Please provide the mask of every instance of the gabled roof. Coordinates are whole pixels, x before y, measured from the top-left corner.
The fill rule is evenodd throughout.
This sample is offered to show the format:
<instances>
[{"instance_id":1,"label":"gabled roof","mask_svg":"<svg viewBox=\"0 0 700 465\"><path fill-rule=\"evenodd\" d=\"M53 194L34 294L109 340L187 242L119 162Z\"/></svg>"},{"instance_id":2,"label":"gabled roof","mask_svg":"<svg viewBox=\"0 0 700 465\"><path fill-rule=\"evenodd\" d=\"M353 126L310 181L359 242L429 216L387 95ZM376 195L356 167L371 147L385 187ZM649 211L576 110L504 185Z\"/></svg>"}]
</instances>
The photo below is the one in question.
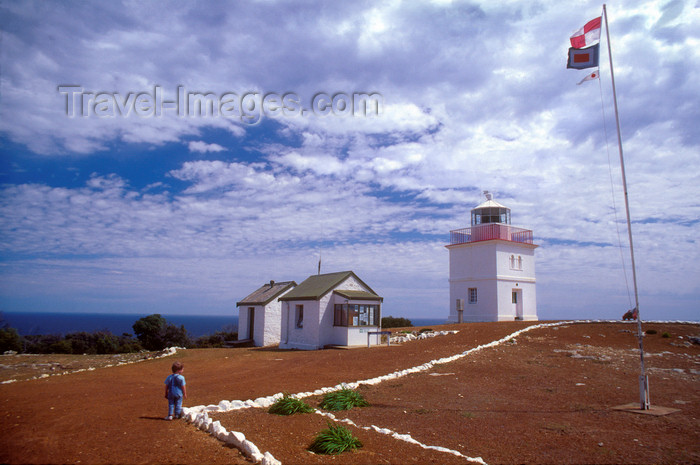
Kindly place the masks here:
<instances>
[{"instance_id":1,"label":"gabled roof","mask_svg":"<svg viewBox=\"0 0 700 465\"><path fill-rule=\"evenodd\" d=\"M271 282L264 285L246 297L241 301L236 303L236 307L243 305L266 305L270 302L289 289L298 285L293 281L278 282L270 281Z\"/></svg>"},{"instance_id":2,"label":"gabled roof","mask_svg":"<svg viewBox=\"0 0 700 465\"><path fill-rule=\"evenodd\" d=\"M375 293L357 290L335 290L334 293L339 295L349 300L356 300L379 301L383 301L383 298L375 294Z\"/></svg>"},{"instance_id":3,"label":"gabled roof","mask_svg":"<svg viewBox=\"0 0 700 465\"><path fill-rule=\"evenodd\" d=\"M345 271L343 272L329 273L325 274L313 275L306 279L295 288L280 299L281 301L302 300L318 300L348 278L352 276L372 293L377 294L351 271Z\"/></svg>"}]
</instances>

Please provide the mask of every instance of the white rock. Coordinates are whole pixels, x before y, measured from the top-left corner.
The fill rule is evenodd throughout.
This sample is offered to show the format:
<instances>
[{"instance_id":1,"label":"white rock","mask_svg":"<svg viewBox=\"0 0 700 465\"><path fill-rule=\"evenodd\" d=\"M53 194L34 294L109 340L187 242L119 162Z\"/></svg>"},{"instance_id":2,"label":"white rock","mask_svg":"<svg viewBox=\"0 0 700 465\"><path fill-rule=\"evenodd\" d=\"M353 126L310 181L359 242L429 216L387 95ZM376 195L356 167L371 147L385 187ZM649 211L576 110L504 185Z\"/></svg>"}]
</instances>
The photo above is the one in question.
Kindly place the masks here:
<instances>
[{"instance_id":1,"label":"white rock","mask_svg":"<svg viewBox=\"0 0 700 465\"><path fill-rule=\"evenodd\" d=\"M255 402L256 406L263 408L267 408L268 407L274 403L269 397L262 397L255 399Z\"/></svg>"},{"instance_id":2,"label":"white rock","mask_svg":"<svg viewBox=\"0 0 700 465\"><path fill-rule=\"evenodd\" d=\"M256 455L261 457L255 461L261 460L263 456L260 452L257 446L249 440L242 441L241 449L244 454L249 457L256 459Z\"/></svg>"},{"instance_id":3,"label":"white rock","mask_svg":"<svg viewBox=\"0 0 700 465\"><path fill-rule=\"evenodd\" d=\"M240 449L243 444L243 441L245 441L245 434L241 433L237 431L229 431L227 436L223 440L224 442Z\"/></svg>"},{"instance_id":4,"label":"white rock","mask_svg":"<svg viewBox=\"0 0 700 465\"><path fill-rule=\"evenodd\" d=\"M211 434L218 438L221 436L227 435L227 432L225 428L221 425L220 421L216 420L218 421L213 421L209 427L208 430Z\"/></svg>"},{"instance_id":5,"label":"white rock","mask_svg":"<svg viewBox=\"0 0 700 465\"><path fill-rule=\"evenodd\" d=\"M282 462L279 461L272 456L269 452L265 452L264 456L262 460L262 465L282 465Z\"/></svg>"},{"instance_id":6,"label":"white rock","mask_svg":"<svg viewBox=\"0 0 700 465\"><path fill-rule=\"evenodd\" d=\"M241 409L246 407L246 403L242 401L238 400L235 400L230 402L230 408L233 410Z\"/></svg>"}]
</instances>

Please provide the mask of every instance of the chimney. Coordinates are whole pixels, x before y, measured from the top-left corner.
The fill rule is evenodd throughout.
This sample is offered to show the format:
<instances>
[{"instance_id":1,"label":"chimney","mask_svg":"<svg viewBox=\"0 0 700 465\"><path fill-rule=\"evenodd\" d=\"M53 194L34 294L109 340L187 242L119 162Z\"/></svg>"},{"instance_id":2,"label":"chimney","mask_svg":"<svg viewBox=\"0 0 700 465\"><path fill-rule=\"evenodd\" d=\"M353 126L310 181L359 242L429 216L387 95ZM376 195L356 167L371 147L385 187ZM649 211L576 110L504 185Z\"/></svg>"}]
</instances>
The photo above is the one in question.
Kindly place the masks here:
<instances>
[{"instance_id":1,"label":"chimney","mask_svg":"<svg viewBox=\"0 0 700 465\"><path fill-rule=\"evenodd\" d=\"M272 289L274 286L275 282L276 281L272 280L270 282L270 288Z\"/></svg>"}]
</instances>

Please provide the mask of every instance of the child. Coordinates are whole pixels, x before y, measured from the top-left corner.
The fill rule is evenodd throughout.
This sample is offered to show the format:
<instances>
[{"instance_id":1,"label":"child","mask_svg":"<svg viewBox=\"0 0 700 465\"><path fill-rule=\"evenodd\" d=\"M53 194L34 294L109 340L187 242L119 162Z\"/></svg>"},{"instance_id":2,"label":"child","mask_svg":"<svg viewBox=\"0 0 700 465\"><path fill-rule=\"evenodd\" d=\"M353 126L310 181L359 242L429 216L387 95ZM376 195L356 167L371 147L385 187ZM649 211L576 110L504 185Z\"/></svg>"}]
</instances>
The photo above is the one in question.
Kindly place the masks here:
<instances>
[{"instance_id":1,"label":"child","mask_svg":"<svg viewBox=\"0 0 700 465\"><path fill-rule=\"evenodd\" d=\"M182 399L187 397L186 390L186 383L185 378L182 374L184 370L184 363L177 361L172 364L172 370L173 374L168 376L165 381L165 396L168 400L169 410L168 415L164 420L171 420L174 418L182 418Z\"/></svg>"}]
</instances>

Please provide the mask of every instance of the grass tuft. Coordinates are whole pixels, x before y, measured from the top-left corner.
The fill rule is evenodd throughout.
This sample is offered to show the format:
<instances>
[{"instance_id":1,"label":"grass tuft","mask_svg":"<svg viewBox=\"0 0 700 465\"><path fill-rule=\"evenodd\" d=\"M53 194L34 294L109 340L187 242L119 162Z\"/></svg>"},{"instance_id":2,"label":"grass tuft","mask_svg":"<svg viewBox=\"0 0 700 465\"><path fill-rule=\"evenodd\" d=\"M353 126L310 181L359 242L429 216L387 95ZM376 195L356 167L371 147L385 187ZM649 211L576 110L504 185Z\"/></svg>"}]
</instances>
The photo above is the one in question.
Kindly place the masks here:
<instances>
[{"instance_id":1,"label":"grass tuft","mask_svg":"<svg viewBox=\"0 0 700 465\"><path fill-rule=\"evenodd\" d=\"M352 435L351 431L339 425L333 425L327 421L328 429L320 431L311 445L308 450L315 453L330 455L336 455L348 450L352 450L363 447L361 441Z\"/></svg>"},{"instance_id":2,"label":"grass tuft","mask_svg":"<svg viewBox=\"0 0 700 465\"><path fill-rule=\"evenodd\" d=\"M320 408L331 411L348 410L354 407L364 407L369 406L369 404L360 393L344 387L343 389L326 394L320 404Z\"/></svg>"},{"instance_id":3,"label":"grass tuft","mask_svg":"<svg viewBox=\"0 0 700 465\"><path fill-rule=\"evenodd\" d=\"M277 401L269 408L268 412L273 414L282 415L291 415L299 413L310 413L314 411L313 408L301 400L291 397L289 393L284 393L282 398Z\"/></svg>"}]
</instances>

